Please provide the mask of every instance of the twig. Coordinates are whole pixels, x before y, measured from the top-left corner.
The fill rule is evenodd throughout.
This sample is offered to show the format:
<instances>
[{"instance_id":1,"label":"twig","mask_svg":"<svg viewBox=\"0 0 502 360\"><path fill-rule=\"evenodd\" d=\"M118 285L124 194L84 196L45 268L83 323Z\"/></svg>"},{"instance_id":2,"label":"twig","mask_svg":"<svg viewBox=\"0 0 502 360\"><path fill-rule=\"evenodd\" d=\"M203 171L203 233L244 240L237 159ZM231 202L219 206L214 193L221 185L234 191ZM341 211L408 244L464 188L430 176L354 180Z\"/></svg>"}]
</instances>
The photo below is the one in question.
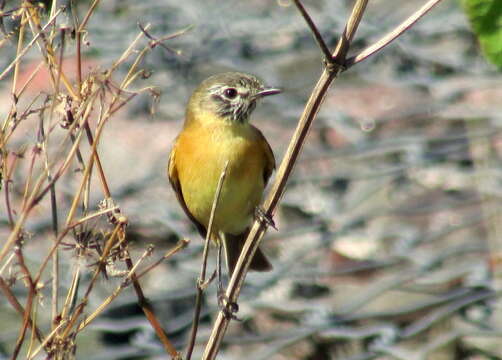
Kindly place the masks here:
<instances>
[{"instance_id":1,"label":"twig","mask_svg":"<svg viewBox=\"0 0 502 360\"><path fill-rule=\"evenodd\" d=\"M176 55L181 55L181 51L172 49L165 45L163 42L180 36L193 29L194 27L195 26L191 25L177 32L158 39L154 37L150 34L147 31L142 25L141 23L138 23L138 26L147 38L151 40L149 43L150 48L155 48L158 44L168 51Z\"/></svg>"},{"instance_id":2,"label":"twig","mask_svg":"<svg viewBox=\"0 0 502 360\"><path fill-rule=\"evenodd\" d=\"M138 299L138 304L142 309L146 317L149 321L163 345L166 352L170 355L172 359L180 359L181 357L174 346L168 338L159 321L156 317L150 304L144 295L136 275L133 272L131 275L131 280ZM126 266L130 272L133 268L133 264L131 259L127 250L126 251L126 259L125 257Z\"/></svg>"},{"instance_id":3,"label":"twig","mask_svg":"<svg viewBox=\"0 0 502 360\"><path fill-rule=\"evenodd\" d=\"M48 27L53 23L62 11L61 7L49 20L44 26L41 30L43 30L37 33L26 47L20 52L19 51L16 57L7 67L0 75L0 81L9 73L13 66L15 66L25 54L33 45L38 39L46 29Z\"/></svg>"},{"instance_id":4,"label":"twig","mask_svg":"<svg viewBox=\"0 0 502 360\"><path fill-rule=\"evenodd\" d=\"M66 323L66 321L61 321L48 335L41 343L39 347L32 353L28 355L28 360L32 359L39 353L41 349L46 347L47 345L57 333Z\"/></svg>"},{"instance_id":5,"label":"twig","mask_svg":"<svg viewBox=\"0 0 502 360\"><path fill-rule=\"evenodd\" d=\"M18 33L17 51L15 52L19 54L21 51L24 40L25 34L25 28L27 20L26 17L26 13L27 12L23 11L21 17L21 21ZM11 93L15 96L18 97L16 86L17 88L17 86L19 71L19 66L20 62L16 62L14 70L14 74L12 82L12 89Z\"/></svg>"},{"instance_id":6,"label":"twig","mask_svg":"<svg viewBox=\"0 0 502 360\"><path fill-rule=\"evenodd\" d=\"M346 68L348 68L364 60L375 53L379 51L383 48L389 44L407 30L430 10L442 0L430 0L407 19L390 32L375 43L368 47L362 51L357 55L348 59L345 64Z\"/></svg>"},{"instance_id":7,"label":"twig","mask_svg":"<svg viewBox=\"0 0 502 360\"><path fill-rule=\"evenodd\" d=\"M25 338L26 332L28 327L30 327L30 321L32 330L33 328L33 320L30 316L34 299L36 295L36 289L35 284L31 275L25 263L20 244L18 245L15 250L19 266L24 276L25 283L27 284L28 290L28 296L24 313L22 325L14 350L11 357L11 360L15 360L17 357L20 351Z\"/></svg>"},{"instance_id":8,"label":"twig","mask_svg":"<svg viewBox=\"0 0 502 360\"><path fill-rule=\"evenodd\" d=\"M308 25L320 49L324 56L326 63L331 63L333 60L331 52L325 42L316 26L308 13L304 7L300 0L293 0L296 6L300 12L304 19Z\"/></svg>"},{"instance_id":9,"label":"twig","mask_svg":"<svg viewBox=\"0 0 502 360\"><path fill-rule=\"evenodd\" d=\"M25 310L19 302L14 294L13 294L5 280L0 276L0 288L3 292L5 297L16 311L23 316L25 312ZM40 329L35 325L31 317L29 317L28 321L28 325L32 328L36 336L40 343L43 343L44 336Z\"/></svg>"},{"instance_id":10,"label":"twig","mask_svg":"<svg viewBox=\"0 0 502 360\"><path fill-rule=\"evenodd\" d=\"M83 31L92 14L95 10L100 0L94 0L84 18L82 22L79 26L77 32L80 33Z\"/></svg>"},{"instance_id":11,"label":"twig","mask_svg":"<svg viewBox=\"0 0 502 360\"><path fill-rule=\"evenodd\" d=\"M55 320L58 314L58 302L59 298L58 294L59 290L59 253L57 248L53 253L52 260L52 297L51 301L52 311L53 325L55 325ZM56 184L54 181L50 188L50 198L52 222L52 229L56 240L58 236L58 217L56 193ZM47 180L50 184L52 181L52 176L49 165L48 144L48 137L46 137L44 131L43 116L40 116L40 128L41 142L44 155L45 165L47 176ZM59 93L59 87L62 75L62 71L65 46L65 29L61 29L61 42L55 87L55 94ZM51 103L49 117L49 125L53 117L56 103L55 98Z\"/></svg>"},{"instance_id":12,"label":"twig","mask_svg":"<svg viewBox=\"0 0 502 360\"><path fill-rule=\"evenodd\" d=\"M189 244L189 240L187 239L181 239L174 247L174 248L169 250L160 258L156 261L145 268L142 272L137 274L137 278L139 279L149 272L163 261L167 260L168 259L175 254L185 248Z\"/></svg>"},{"instance_id":13,"label":"twig","mask_svg":"<svg viewBox=\"0 0 502 360\"><path fill-rule=\"evenodd\" d=\"M219 179L215 193L210 215L204 247L202 264L200 276L197 282L197 287L195 307L192 325L190 333L189 342L187 348L186 360L190 360L192 355L193 350L195 343L200 318L200 314L202 305L202 298L203 292L213 277L207 282L205 281L206 275L207 261L209 250L209 246L213 229L213 223L218 203L219 204L221 192L226 175L229 161L227 160Z\"/></svg>"},{"instance_id":14,"label":"twig","mask_svg":"<svg viewBox=\"0 0 502 360\"><path fill-rule=\"evenodd\" d=\"M77 333L81 331L100 315L104 310L120 293L124 289L131 283L131 278L135 272L140 262L139 260L134 266L128 273L121 283L117 287L109 297L105 299L99 307L91 314L84 319L79 325L77 329ZM140 278L147 273L152 269L163 261L169 258L173 255L187 246L189 243L185 240L181 240L174 248L169 250L157 261L138 274L137 273L137 278Z\"/></svg>"},{"instance_id":15,"label":"twig","mask_svg":"<svg viewBox=\"0 0 502 360\"><path fill-rule=\"evenodd\" d=\"M45 179L46 174L41 174L37 180L26 204L26 206L23 210L14 228L7 239L0 253L0 263L3 260L17 239L20 232L29 214L36 204L46 195L49 190L51 185L59 179L67 169L79 145L82 133L80 132L75 143L72 147L69 153L49 184L41 190L40 189ZM87 121L86 117L83 121Z\"/></svg>"},{"instance_id":16,"label":"twig","mask_svg":"<svg viewBox=\"0 0 502 360\"><path fill-rule=\"evenodd\" d=\"M14 227L15 221L14 223L13 210L10 201L10 191L9 186L12 180L11 179L12 174L16 166L18 157L15 154L11 164L8 168L8 170L4 180L5 187L4 192L5 190L5 204L9 222L11 229Z\"/></svg>"},{"instance_id":17,"label":"twig","mask_svg":"<svg viewBox=\"0 0 502 360\"><path fill-rule=\"evenodd\" d=\"M108 186L106 178L99 156L97 152L97 144L94 139L88 122L86 122L84 126L85 131L89 144L92 148L93 153L92 156L94 157L95 161L98 171L99 176L105 197L106 198L111 198L111 193ZM106 121L102 120L102 124Z\"/></svg>"}]
</instances>

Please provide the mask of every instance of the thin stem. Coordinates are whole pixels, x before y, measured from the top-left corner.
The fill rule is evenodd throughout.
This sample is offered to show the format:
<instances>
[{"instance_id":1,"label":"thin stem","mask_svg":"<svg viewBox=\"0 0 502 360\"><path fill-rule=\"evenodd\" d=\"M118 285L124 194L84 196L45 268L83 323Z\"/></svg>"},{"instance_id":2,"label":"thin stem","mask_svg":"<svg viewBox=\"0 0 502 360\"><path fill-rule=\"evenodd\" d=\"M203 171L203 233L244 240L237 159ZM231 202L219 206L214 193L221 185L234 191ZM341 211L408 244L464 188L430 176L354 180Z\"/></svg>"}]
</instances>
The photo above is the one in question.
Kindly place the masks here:
<instances>
[{"instance_id":1,"label":"thin stem","mask_svg":"<svg viewBox=\"0 0 502 360\"><path fill-rule=\"evenodd\" d=\"M310 29L313 35L315 40L324 56L325 61L329 63L333 61L331 53L317 27L308 13L304 7L300 0L293 0L296 6L306 22Z\"/></svg>"},{"instance_id":2,"label":"thin stem","mask_svg":"<svg viewBox=\"0 0 502 360\"><path fill-rule=\"evenodd\" d=\"M0 75L0 80L4 80L3 79L10 71L20 60L33 45L38 39L42 35L43 31L53 23L62 11L62 9L59 9L49 20L44 26L41 31L37 33L26 47L20 52L19 51L16 57L7 67Z\"/></svg>"},{"instance_id":3,"label":"thin stem","mask_svg":"<svg viewBox=\"0 0 502 360\"><path fill-rule=\"evenodd\" d=\"M21 315L24 315L25 310L19 302L16 297L12 292L5 280L0 276L0 288L3 292L5 297L16 311ZM28 324L34 331L36 337L41 344L43 342L44 336L40 329L35 325L31 317L28 320Z\"/></svg>"},{"instance_id":4,"label":"thin stem","mask_svg":"<svg viewBox=\"0 0 502 360\"><path fill-rule=\"evenodd\" d=\"M148 301L145 297L140 285L137 277L135 273L131 273L131 280L138 299L138 303L142 309L146 317L149 321L163 345L166 352L170 355L172 359L179 359L180 355L174 346L168 338L159 321L156 317L154 313L153 309ZM126 256L125 260L127 268L131 272L134 266L130 257L126 249Z\"/></svg>"},{"instance_id":5,"label":"thin stem","mask_svg":"<svg viewBox=\"0 0 502 360\"><path fill-rule=\"evenodd\" d=\"M218 204L220 200L221 191L226 177L229 162L227 160L218 182L213 201L207 230L203 254L203 259L200 276L197 282L197 288L195 306L194 315L187 350L186 360L190 360L192 355L197 333L202 303L202 298L203 292L207 285L212 280L213 276L207 283L205 279L206 277L207 260L209 251L209 246L211 238L213 227L214 218ZM219 250L221 253L221 244L219 244Z\"/></svg>"},{"instance_id":6,"label":"thin stem","mask_svg":"<svg viewBox=\"0 0 502 360\"><path fill-rule=\"evenodd\" d=\"M352 66L362 61L363 61L389 44L406 31L415 23L436 5L442 0L430 0L425 4L407 19L379 40L370 46L360 52L359 54L348 59L345 65L347 68Z\"/></svg>"}]
</instances>

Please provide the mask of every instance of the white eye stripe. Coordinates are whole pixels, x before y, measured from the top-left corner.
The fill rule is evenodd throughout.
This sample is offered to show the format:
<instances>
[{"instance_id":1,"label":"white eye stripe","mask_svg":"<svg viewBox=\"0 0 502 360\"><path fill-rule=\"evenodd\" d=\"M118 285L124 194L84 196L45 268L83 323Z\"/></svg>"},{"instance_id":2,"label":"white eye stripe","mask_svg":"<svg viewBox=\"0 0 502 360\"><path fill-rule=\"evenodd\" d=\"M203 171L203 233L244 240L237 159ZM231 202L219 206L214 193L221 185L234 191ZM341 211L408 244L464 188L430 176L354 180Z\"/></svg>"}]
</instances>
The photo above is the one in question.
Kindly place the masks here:
<instances>
[{"instance_id":1,"label":"white eye stripe","mask_svg":"<svg viewBox=\"0 0 502 360\"><path fill-rule=\"evenodd\" d=\"M211 94L224 96L225 91L228 89L234 89L237 91L237 95L245 98L248 97L249 93L250 93L249 89L245 87L237 86L236 87L230 86L214 85L208 89Z\"/></svg>"}]
</instances>

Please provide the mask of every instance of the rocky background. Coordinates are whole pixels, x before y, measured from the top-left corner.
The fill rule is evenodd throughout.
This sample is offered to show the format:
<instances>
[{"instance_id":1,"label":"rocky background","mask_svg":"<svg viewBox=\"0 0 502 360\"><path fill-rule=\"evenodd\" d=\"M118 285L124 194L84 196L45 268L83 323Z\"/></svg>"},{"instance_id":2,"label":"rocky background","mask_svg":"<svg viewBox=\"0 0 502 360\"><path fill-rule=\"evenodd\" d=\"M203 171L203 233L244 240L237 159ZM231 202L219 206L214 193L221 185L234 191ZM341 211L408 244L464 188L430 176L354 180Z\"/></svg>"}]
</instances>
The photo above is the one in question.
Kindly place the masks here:
<instances>
[{"instance_id":1,"label":"rocky background","mask_svg":"<svg viewBox=\"0 0 502 360\"><path fill-rule=\"evenodd\" d=\"M276 217L277 231L269 230L264 245L275 267L271 273L249 274L240 301L239 322L232 322L220 353L220 359L361 359L502 359L502 313L500 307L501 196L502 116L502 76L482 58L461 8L456 1L443 1L403 36L374 57L350 69L336 80L314 125ZM150 74L136 86L155 86L163 93L157 102L147 95L138 97L107 125L98 150L115 200L129 220L128 235L136 257L150 244L155 244L155 254L161 254L183 237L191 239L189 247L153 270L140 282L177 348L184 349L192 319L196 279L199 272L203 244L179 206L168 183L165 170L171 142L181 128L187 97L201 80L214 73L231 70L250 72L283 89L283 94L260 103L251 121L263 131L280 162L305 103L322 69L321 55L303 19L290 1L151 1L109 0L101 3L90 21L84 47L84 68L95 73L111 65L140 31L137 24L151 24L149 33L159 38L193 25L190 32L164 43L179 54L157 46L141 64ZM127 289L77 341L77 359L157 359L166 358L131 289ZM422 5L425 1L372 0L355 38L353 52L372 44ZM334 46L350 10L352 1L319 0L304 3L325 38ZM26 228L32 234L27 246L33 266L39 262L38 249L47 249L51 228L49 203L40 205ZM19 317L0 295L0 359L9 357L19 329ZM216 285L211 285L205 295L201 324L194 356L199 359L217 311ZM32 129L37 120L28 118L16 134L14 149L35 143ZM101 303L121 280L102 279L91 300L91 308ZM68 208L75 184L70 178L60 181L60 209ZM31 85L26 101L50 89L42 71ZM15 42L1 47L0 68L4 69L15 56ZM9 111L9 81L0 82L1 116ZM30 51L23 62L21 84L38 59L39 53ZM4 201L0 201L0 234L4 239L9 230ZM85 261L63 251L62 260L68 272L77 262L85 268ZM96 208L103 195L97 186L91 194L91 206ZM74 47L68 45L66 67L75 66ZM14 193L17 179L23 176L22 168L12 176ZM14 289L21 298L26 291L21 282ZM70 279L63 276L61 286L68 287ZM38 305L42 319L47 303ZM214 256L210 256L209 269L215 268ZM81 12L89 5L79 2ZM16 26L6 19L6 28Z\"/></svg>"}]
</instances>

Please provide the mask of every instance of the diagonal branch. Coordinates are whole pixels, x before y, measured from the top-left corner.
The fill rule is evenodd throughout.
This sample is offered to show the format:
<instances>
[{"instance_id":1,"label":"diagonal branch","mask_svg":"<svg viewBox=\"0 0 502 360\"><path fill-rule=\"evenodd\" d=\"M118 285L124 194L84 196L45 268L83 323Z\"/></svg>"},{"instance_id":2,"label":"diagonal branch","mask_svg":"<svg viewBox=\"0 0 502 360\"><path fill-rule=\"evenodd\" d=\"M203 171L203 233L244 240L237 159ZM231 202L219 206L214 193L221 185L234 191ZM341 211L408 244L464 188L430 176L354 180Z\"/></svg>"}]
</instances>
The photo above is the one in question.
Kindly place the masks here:
<instances>
[{"instance_id":1,"label":"diagonal branch","mask_svg":"<svg viewBox=\"0 0 502 360\"><path fill-rule=\"evenodd\" d=\"M277 172L276 179L267 198L264 203L265 217L273 217L278 204L284 193L287 181L293 169L312 124L322 104L330 85L340 72L380 50L388 43L399 36L435 5L441 0L430 0L412 16L387 36L378 42L347 62L346 57L351 43L367 5L368 0L357 0L354 6L343 33L332 55L328 58L323 46L324 42L308 14L298 1L294 1L305 19L327 60L326 67L318 81L304 109L283 160ZM257 248L266 231L267 223L262 219L257 219L253 224L234 271L227 289L226 295L229 302L236 302L238 297L251 261ZM214 325L203 356L203 360L213 360L217 354L230 320L224 313L220 311Z\"/></svg>"},{"instance_id":2,"label":"diagonal branch","mask_svg":"<svg viewBox=\"0 0 502 360\"><path fill-rule=\"evenodd\" d=\"M333 60L331 52L325 42L317 27L308 13L304 7L300 0L293 0L296 6L308 25L320 49L324 56L326 62L329 63Z\"/></svg>"},{"instance_id":3,"label":"diagonal branch","mask_svg":"<svg viewBox=\"0 0 502 360\"><path fill-rule=\"evenodd\" d=\"M384 36L379 40L359 53L359 54L348 59L345 65L348 68L364 60L379 51L383 48L389 44L406 31L422 17L436 5L442 0L430 0L425 4L413 14L394 29Z\"/></svg>"},{"instance_id":4,"label":"diagonal branch","mask_svg":"<svg viewBox=\"0 0 502 360\"><path fill-rule=\"evenodd\" d=\"M327 66L314 89L301 116L296 129L284 158L277 172L276 179L264 204L265 217L272 217L284 192L287 181L293 169L313 122L318 112L329 87L340 71L342 67ZM266 221L262 219L255 219L238 260L226 292L226 296L229 303L236 302L252 259L266 230ZM333 54L333 58L339 63L343 63L351 41L356 31L365 9L368 0L358 0L355 4L344 31ZM214 325L203 355L203 360L213 360L216 356L230 320L224 311L220 311Z\"/></svg>"}]
</instances>

